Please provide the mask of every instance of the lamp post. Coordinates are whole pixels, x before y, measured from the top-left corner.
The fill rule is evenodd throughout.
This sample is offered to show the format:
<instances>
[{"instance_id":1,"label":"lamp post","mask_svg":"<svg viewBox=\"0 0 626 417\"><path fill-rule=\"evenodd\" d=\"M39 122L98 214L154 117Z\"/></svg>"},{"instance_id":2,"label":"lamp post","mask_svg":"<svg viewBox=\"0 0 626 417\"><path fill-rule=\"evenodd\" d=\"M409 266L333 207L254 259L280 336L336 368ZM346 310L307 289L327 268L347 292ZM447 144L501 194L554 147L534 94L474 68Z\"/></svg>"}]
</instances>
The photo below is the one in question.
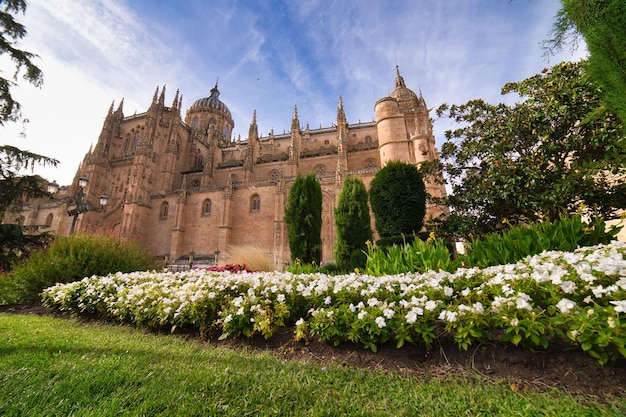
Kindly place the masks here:
<instances>
[{"instance_id":1,"label":"lamp post","mask_svg":"<svg viewBox=\"0 0 626 417\"><path fill-rule=\"evenodd\" d=\"M75 208L67 211L68 216L73 218L70 231L71 236L74 232L79 214L89 212L89 203L85 198L84 188L88 185L88 178L84 176L79 178L78 183L79 189L75 197L66 199L69 202L75 204ZM59 185L54 181L48 184L48 192L51 194L55 194L59 189ZM102 212L108 203L108 196L102 194L99 201Z\"/></svg>"}]
</instances>

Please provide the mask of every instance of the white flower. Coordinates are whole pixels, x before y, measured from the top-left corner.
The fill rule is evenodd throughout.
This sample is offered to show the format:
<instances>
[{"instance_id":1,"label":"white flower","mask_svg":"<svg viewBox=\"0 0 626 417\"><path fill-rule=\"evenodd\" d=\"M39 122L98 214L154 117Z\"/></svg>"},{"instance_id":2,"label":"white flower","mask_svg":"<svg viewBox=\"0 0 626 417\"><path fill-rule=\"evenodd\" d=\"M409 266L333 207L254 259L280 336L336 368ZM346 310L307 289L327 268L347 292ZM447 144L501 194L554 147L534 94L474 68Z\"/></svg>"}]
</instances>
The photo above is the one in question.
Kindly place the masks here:
<instances>
[{"instance_id":1,"label":"white flower","mask_svg":"<svg viewBox=\"0 0 626 417\"><path fill-rule=\"evenodd\" d=\"M284 294L280 293L282 294L278 294L276 298L279 303L283 303L285 300L285 294Z\"/></svg>"},{"instance_id":2,"label":"white flower","mask_svg":"<svg viewBox=\"0 0 626 417\"><path fill-rule=\"evenodd\" d=\"M327 296L324 300L324 304L326 305L330 305L332 301L331 296Z\"/></svg>"},{"instance_id":3,"label":"white flower","mask_svg":"<svg viewBox=\"0 0 626 417\"><path fill-rule=\"evenodd\" d=\"M566 314L570 312L575 306L576 308L576 303L568 299L564 298L558 302L556 306L561 312L561 313Z\"/></svg>"},{"instance_id":4,"label":"white flower","mask_svg":"<svg viewBox=\"0 0 626 417\"><path fill-rule=\"evenodd\" d=\"M563 281L560 286L563 292L569 294L574 293L574 292L576 289L576 285L574 282L570 281Z\"/></svg>"},{"instance_id":5,"label":"white flower","mask_svg":"<svg viewBox=\"0 0 626 417\"><path fill-rule=\"evenodd\" d=\"M383 310L383 314L387 319L391 319L395 314L395 311L392 309L391 309L388 308Z\"/></svg>"},{"instance_id":6,"label":"white flower","mask_svg":"<svg viewBox=\"0 0 626 417\"><path fill-rule=\"evenodd\" d=\"M358 314L358 316L357 316L359 320L363 320L364 317L368 314L366 310L361 310Z\"/></svg>"},{"instance_id":7,"label":"white flower","mask_svg":"<svg viewBox=\"0 0 626 417\"><path fill-rule=\"evenodd\" d=\"M379 316L374 320L379 328L384 328L386 325L385 319L383 317Z\"/></svg>"},{"instance_id":8,"label":"white flower","mask_svg":"<svg viewBox=\"0 0 626 417\"><path fill-rule=\"evenodd\" d=\"M296 321L295 325L298 327L304 324L305 322L306 321L302 318L300 318L300 319Z\"/></svg>"},{"instance_id":9,"label":"white flower","mask_svg":"<svg viewBox=\"0 0 626 417\"><path fill-rule=\"evenodd\" d=\"M374 307L376 306L380 303L378 299L374 297L375 298L368 299L368 301L367 302L370 307Z\"/></svg>"},{"instance_id":10,"label":"white flower","mask_svg":"<svg viewBox=\"0 0 626 417\"><path fill-rule=\"evenodd\" d=\"M457 312L447 311L446 314L446 320L449 322L456 322L457 320L458 313Z\"/></svg>"},{"instance_id":11,"label":"white flower","mask_svg":"<svg viewBox=\"0 0 626 417\"><path fill-rule=\"evenodd\" d=\"M425 303L424 308L429 311L433 311L436 308L437 304L435 301L431 300L430 300Z\"/></svg>"},{"instance_id":12,"label":"white flower","mask_svg":"<svg viewBox=\"0 0 626 417\"><path fill-rule=\"evenodd\" d=\"M439 316L439 320L445 320L449 322L456 322L457 320L458 312L454 312L446 310L442 310Z\"/></svg>"},{"instance_id":13,"label":"white flower","mask_svg":"<svg viewBox=\"0 0 626 417\"><path fill-rule=\"evenodd\" d=\"M626 300L620 300L618 301L610 301L611 304L615 305L614 309L617 313L618 312L626 313Z\"/></svg>"},{"instance_id":14,"label":"white flower","mask_svg":"<svg viewBox=\"0 0 626 417\"><path fill-rule=\"evenodd\" d=\"M412 324L417 320L417 315L415 311L411 310L406 314L405 318L407 322L407 323Z\"/></svg>"},{"instance_id":15,"label":"white flower","mask_svg":"<svg viewBox=\"0 0 626 417\"><path fill-rule=\"evenodd\" d=\"M516 327L519 325L519 320L517 318L513 318L512 320L511 318L510 324L511 326Z\"/></svg>"},{"instance_id":16,"label":"white flower","mask_svg":"<svg viewBox=\"0 0 626 417\"><path fill-rule=\"evenodd\" d=\"M532 306L530 305L528 301L531 298L526 294L522 293L516 300L516 305L518 309L521 309L532 310Z\"/></svg>"},{"instance_id":17,"label":"white flower","mask_svg":"<svg viewBox=\"0 0 626 417\"><path fill-rule=\"evenodd\" d=\"M453 294L453 288L449 287L450 286L445 286L444 289L444 293L447 297L451 297Z\"/></svg>"},{"instance_id":18,"label":"white flower","mask_svg":"<svg viewBox=\"0 0 626 417\"><path fill-rule=\"evenodd\" d=\"M232 321L232 314L228 314L224 319L224 323L228 323L228 322Z\"/></svg>"}]
</instances>

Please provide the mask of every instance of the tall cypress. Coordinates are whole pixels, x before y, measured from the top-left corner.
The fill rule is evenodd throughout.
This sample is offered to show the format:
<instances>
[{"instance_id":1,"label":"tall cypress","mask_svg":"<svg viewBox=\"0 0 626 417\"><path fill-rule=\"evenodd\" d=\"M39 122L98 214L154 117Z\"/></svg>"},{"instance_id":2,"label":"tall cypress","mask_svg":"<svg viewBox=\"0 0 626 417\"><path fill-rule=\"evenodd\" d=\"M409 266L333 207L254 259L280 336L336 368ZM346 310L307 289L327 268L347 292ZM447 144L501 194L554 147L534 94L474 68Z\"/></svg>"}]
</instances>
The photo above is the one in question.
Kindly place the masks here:
<instances>
[{"instance_id":1,"label":"tall cypress","mask_svg":"<svg viewBox=\"0 0 626 417\"><path fill-rule=\"evenodd\" d=\"M321 185L313 173L303 177L298 173L288 195L284 218L287 228L292 261L297 259L304 263L319 263L321 259L321 238L322 216L322 194Z\"/></svg>"},{"instance_id":2,"label":"tall cypress","mask_svg":"<svg viewBox=\"0 0 626 417\"><path fill-rule=\"evenodd\" d=\"M335 209L335 220L337 236L334 256L336 264L343 270L348 270L365 267L367 246L366 242L372 240L372 232L370 224L370 214L368 204L368 193L361 179L357 177L350 177L345 180L339 196L338 205Z\"/></svg>"}]
</instances>

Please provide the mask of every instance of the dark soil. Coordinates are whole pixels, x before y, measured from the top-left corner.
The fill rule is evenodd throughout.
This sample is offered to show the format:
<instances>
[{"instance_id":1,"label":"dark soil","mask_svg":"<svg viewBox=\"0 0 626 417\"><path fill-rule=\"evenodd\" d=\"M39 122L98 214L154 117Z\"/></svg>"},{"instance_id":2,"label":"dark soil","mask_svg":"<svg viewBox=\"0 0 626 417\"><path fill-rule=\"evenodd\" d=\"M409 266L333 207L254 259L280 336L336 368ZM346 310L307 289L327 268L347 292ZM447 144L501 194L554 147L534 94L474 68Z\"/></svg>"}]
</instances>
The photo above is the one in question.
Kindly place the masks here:
<instances>
[{"instance_id":1,"label":"dark soil","mask_svg":"<svg viewBox=\"0 0 626 417\"><path fill-rule=\"evenodd\" d=\"M394 371L424 379L436 377L473 376L491 382L507 381L513 390L531 389L541 391L549 391L556 389L574 394L583 394L604 402L612 402L626 395L626 359L615 364L600 366L597 361L578 350L570 350L553 342L546 351L530 352L514 347L497 344L476 346L464 351L451 344L435 346L429 351L410 346L397 349L394 344L380 346L377 353L346 343L337 347L314 340L294 342L292 329L282 329L269 340L258 337L247 339L218 340L218 335L202 335L197 331L177 332L176 335L191 341L201 341L209 345L270 352L282 360L304 360L324 366L337 363L342 366ZM37 303L22 305L0 306L0 312L20 314L33 314L42 315L57 314Z\"/></svg>"}]
</instances>

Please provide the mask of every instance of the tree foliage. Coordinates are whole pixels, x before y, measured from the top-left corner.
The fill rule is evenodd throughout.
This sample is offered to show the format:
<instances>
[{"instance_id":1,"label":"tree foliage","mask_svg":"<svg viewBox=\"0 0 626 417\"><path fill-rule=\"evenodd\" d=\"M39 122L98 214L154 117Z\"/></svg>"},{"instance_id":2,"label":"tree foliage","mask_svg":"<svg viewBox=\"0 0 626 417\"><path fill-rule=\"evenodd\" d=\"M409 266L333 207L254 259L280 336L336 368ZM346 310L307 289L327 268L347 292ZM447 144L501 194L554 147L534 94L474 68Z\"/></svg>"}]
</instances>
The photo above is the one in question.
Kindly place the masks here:
<instances>
[{"instance_id":1,"label":"tree foliage","mask_svg":"<svg viewBox=\"0 0 626 417\"><path fill-rule=\"evenodd\" d=\"M57 160L27 151L8 145L0 146L0 221L7 210L21 201L29 198L50 197L42 186L45 182L39 175L21 175L20 172L24 170L32 170L35 165L50 165L55 166L59 163Z\"/></svg>"},{"instance_id":2,"label":"tree foliage","mask_svg":"<svg viewBox=\"0 0 626 417\"><path fill-rule=\"evenodd\" d=\"M11 88L16 86L19 75L30 83L38 87L43 83L43 75L41 70L33 63L33 59L37 57L35 54L22 50L18 46L20 41L27 33L25 27L14 18L16 14L25 12L27 5L26 0L0 0L0 56L7 55L10 60L15 64L15 70L11 78L6 78L0 75L0 126L2 126L8 121L16 121L21 119L20 105L13 97L11 93Z\"/></svg>"},{"instance_id":3,"label":"tree foliage","mask_svg":"<svg viewBox=\"0 0 626 417\"><path fill-rule=\"evenodd\" d=\"M319 263L321 259L321 238L322 216L322 195L321 186L314 174L309 174L304 177L298 173L288 195L284 218L287 227L289 243L292 260L299 260L304 263Z\"/></svg>"},{"instance_id":4,"label":"tree foliage","mask_svg":"<svg viewBox=\"0 0 626 417\"><path fill-rule=\"evenodd\" d=\"M46 182L39 175L20 175L20 170L31 169L36 165L51 165L56 166L57 160L19 149L11 146L6 145L0 147L0 268L8 271L18 259L26 256L33 249L46 244L48 240L48 235L24 235L22 225L7 222L5 218L6 213L11 210L19 211L22 202L32 198L51 197L44 189ZM7 224L1 224L4 220Z\"/></svg>"},{"instance_id":5,"label":"tree foliage","mask_svg":"<svg viewBox=\"0 0 626 417\"><path fill-rule=\"evenodd\" d=\"M626 123L626 47L626 2L622 0L592 0L588 1L572 0L561 0L562 8L556 17L550 39L544 43L548 54L560 51L569 40L575 45L579 35L583 36L590 54L588 62L588 71L593 80L603 88L602 96L604 101L611 111L617 114L622 123Z\"/></svg>"},{"instance_id":6,"label":"tree foliage","mask_svg":"<svg viewBox=\"0 0 626 417\"><path fill-rule=\"evenodd\" d=\"M537 221L541 219L557 220L564 213L581 212L594 216L610 217L626 205L626 185L616 177L623 176L626 151L623 127L615 116L607 111L600 101L600 89L587 75L584 62L574 63L561 63L525 80L506 84L501 93L518 93L524 100L512 106L504 104L491 105L479 99L460 105L442 105L437 111L439 116L445 115L451 118L461 127L446 132L446 141L441 147L441 160L443 169L453 191L447 200L453 212L446 224L448 233L465 238L470 233L481 235L498 230L504 222L516 223Z\"/></svg>"},{"instance_id":7,"label":"tree foliage","mask_svg":"<svg viewBox=\"0 0 626 417\"><path fill-rule=\"evenodd\" d=\"M372 239L372 232L370 224L370 215L368 203L368 193L361 179L357 177L350 177L345 179L335 211L335 219L337 236L334 257L339 268L346 271L356 268L364 268L367 260L366 253L367 247L366 243Z\"/></svg>"},{"instance_id":8,"label":"tree foliage","mask_svg":"<svg viewBox=\"0 0 626 417\"><path fill-rule=\"evenodd\" d=\"M27 199L49 196L41 186L45 182L41 177L34 175L21 175L20 171L31 169L36 165L56 165L59 161L11 146L0 146L0 269L10 269L16 260L26 255L34 248L41 246L47 242L47 235L25 235L20 224L3 224L6 212L11 208L19 210L21 202ZM16 66L11 80L0 76L0 127L9 121L21 120L20 105L11 94L11 88L17 85L18 76L22 74L23 78L36 86L40 86L43 81L42 71L31 61L37 56L18 48L18 41L26 35L25 27L15 20L15 14L26 11L26 2L22 0L0 0L0 56L6 55Z\"/></svg>"},{"instance_id":9,"label":"tree foliage","mask_svg":"<svg viewBox=\"0 0 626 417\"><path fill-rule=\"evenodd\" d=\"M414 165L398 161L391 161L377 173L370 186L370 201L375 220L376 230L381 238L390 238L402 235L412 235L419 232L423 225L426 203L426 191L422 175Z\"/></svg>"}]
</instances>

